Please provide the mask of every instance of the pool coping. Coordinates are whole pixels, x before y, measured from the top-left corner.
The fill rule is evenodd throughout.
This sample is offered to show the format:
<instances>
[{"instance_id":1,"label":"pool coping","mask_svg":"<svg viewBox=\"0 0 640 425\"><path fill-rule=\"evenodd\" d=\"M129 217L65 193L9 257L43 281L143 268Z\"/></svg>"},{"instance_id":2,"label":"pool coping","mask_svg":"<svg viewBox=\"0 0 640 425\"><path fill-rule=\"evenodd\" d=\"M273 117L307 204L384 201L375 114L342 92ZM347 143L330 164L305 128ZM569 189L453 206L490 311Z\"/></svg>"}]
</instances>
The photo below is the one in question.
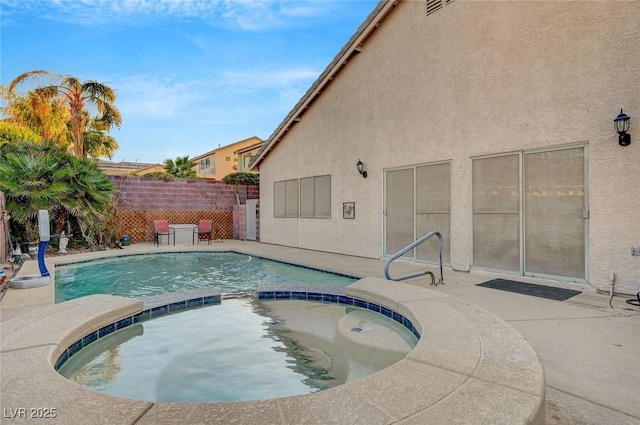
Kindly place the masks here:
<instances>
[{"instance_id":1,"label":"pool coping","mask_svg":"<svg viewBox=\"0 0 640 425\"><path fill-rule=\"evenodd\" d=\"M4 413L14 414L16 423L35 423L43 420L42 415L48 414L50 423L73 424L161 424L184 423L225 424L230 422L260 424L435 424L450 423L453 417L469 424L544 424L545 385L543 368L534 350L522 336L503 320L479 307L446 294L407 284L366 277L345 288L345 296L386 308L408 318L421 337L416 346L403 360L379 372L334 388L311 394L249 402L225 403L156 403L126 399L89 390L60 376L53 368L63 352L83 337L117 321L141 313L146 307L142 300L106 295L95 295L48 306L2 323L0 351Z\"/></svg>"}]
</instances>

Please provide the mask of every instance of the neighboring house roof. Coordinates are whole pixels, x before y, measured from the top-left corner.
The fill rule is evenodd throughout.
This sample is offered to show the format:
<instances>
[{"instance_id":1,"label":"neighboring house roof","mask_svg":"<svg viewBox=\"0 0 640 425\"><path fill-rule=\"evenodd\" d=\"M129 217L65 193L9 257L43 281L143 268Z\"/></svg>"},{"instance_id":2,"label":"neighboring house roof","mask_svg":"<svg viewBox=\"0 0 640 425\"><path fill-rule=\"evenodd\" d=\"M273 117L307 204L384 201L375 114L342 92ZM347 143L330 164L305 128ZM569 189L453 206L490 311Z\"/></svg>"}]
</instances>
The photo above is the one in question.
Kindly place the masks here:
<instances>
[{"instance_id":1,"label":"neighboring house roof","mask_svg":"<svg viewBox=\"0 0 640 425\"><path fill-rule=\"evenodd\" d=\"M298 102L272 134L250 163L250 169L257 168L260 163L293 126L302 119L303 114L322 93L343 68L346 67L352 57L361 51L365 42L381 24L384 19L388 16L398 3L398 0L381 0L354 34Z\"/></svg>"},{"instance_id":2,"label":"neighboring house roof","mask_svg":"<svg viewBox=\"0 0 640 425\"><path fill-rule=\"evenodd\" d=\"M239 144L245 143L254 139L256 140L256 143L263 143L262 139L256 136L252 136L252 137L224 146L222 146L218 148L190 159L192 161L198 161L201 159L205 158L214 154L218 151L223 150L227 150L230 148Z\"/></svg>"},{"instance_id":3,"label":"neighboring house roof","mask_svg":"<svg viewBox=\"0 0 640 425\"><path fill-rule=\"evenodd\" d=\"M237 149L239 150L234 151L234 153L239 154L250 152L263 146L264 142L264 141L261 140L260 142L253 144L243 148Z\"/></svg>"},{"instance_id":4,"label":"neighboring house roof","mask_svg":"<svg viewBox=\"0 0 640 425\"><path fill-rule=\"evenodd\" d=\"M166 172L165 166L162 164L152 164L148 166L141 168L136 171L136 174L141 175L142 175L155 172Z\"/></svg>"},{"instance_id":5,"label":"neighboring house roof","mask_svg":"<svg viewBox=\"0 0 640 425\"><path fill-rule=\"evenodd\" d=\"M114 173L133 173L137 172L142 169L158 165L158 164L131 162L123 161L119 162L115 162L103 160L98 160L98 168L107 174Z\"/></svg>"}]
</instances>

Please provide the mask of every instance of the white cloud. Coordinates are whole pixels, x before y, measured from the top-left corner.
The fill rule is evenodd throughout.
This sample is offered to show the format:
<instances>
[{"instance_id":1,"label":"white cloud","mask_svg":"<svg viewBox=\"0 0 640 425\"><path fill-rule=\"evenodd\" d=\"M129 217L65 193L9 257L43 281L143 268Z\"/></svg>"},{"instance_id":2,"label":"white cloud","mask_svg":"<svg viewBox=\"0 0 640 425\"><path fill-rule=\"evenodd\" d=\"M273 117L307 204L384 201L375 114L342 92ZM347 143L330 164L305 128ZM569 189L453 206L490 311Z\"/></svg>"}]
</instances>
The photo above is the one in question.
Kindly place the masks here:
<instances>
[{"instance_id":1,"label":"white cloud","mask_svg":"<svg viewBox=\"0 0 640 425\"><path fill-rule=\"evenodd\" d=\"M168 79L162 80L153 77L143 76L131 76L119 80L110 85L116 89L118 95L117 104L124 116L132 116L143 117L147 119L158 119L180 115L186 109L192 107L203 94L197 82L182 82L172 81Z\"/></svg>"},{"instance_id":2,"label":"white cloud","mask_svg":"<svg viewBox=\"0 0 640 425\"><path fill-rule=\"evenodd\" d=\"M306 68L278 69L265 69L253 68L242 70L227 70L211 75L207 78L193 79L184 82L171 77L158 78L146 75L140 75L119 77L108 85L117 90L118 99L116 103L123 113L155 119L191 114L195 111L210 108L214 105L220 105L220 109L226 108L228 104L248 104L273 102L279 99L287 99L289 106L293 105L289 100L293 93L298 93L298 99L319 75L319 71Z\"/></svg>"},{"instance_id":3,"label":"white cloud","mask_svg":"<svg viewBox=\"0 0 640 425\"><path fill-rule=\"evenodd\" d=\"M4 15L10 17L20 14L39 16L48 20L80 25L94 25L109 24L136 25L167 20L199 20L213 26L231 26L246 30L261 30L291 25L300 25L299 18L310 18L321 15L330 16L330 10L335 6L335 2L306 0L298 1L256 0L73 0L57 0L53 1L35 0L0 0Z\"/></svg>"},{"instance_id":4,"label":"white cloud","mask_svg":"<svg viewBox=\"0 0 640 425\"><path fill-rule=\"evenodd\" d=\"M253 68L242 70L227 70L220 73L221 82L225 85L257 89L262 88L272 88L303 84L310 85L320 74L319 70L308 68L273 69L265 68Z\"/></svg>"}]
</instances>

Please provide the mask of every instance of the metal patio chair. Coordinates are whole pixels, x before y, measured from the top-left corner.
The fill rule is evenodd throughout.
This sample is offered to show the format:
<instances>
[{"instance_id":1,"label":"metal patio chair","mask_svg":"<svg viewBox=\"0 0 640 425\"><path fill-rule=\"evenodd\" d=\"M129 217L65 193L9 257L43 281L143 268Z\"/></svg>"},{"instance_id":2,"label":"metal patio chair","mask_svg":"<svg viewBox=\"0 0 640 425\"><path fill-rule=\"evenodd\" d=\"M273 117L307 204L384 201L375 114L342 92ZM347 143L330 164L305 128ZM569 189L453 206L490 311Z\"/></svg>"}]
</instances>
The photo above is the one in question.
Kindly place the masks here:
<instances>
[{"instance_id":1,"label":"metal patio chair","mask_svg":"<svg viewBox=\"0 0 640 425\"><path fill-rule=\"evenodd\" d=\"M208 244L211 244L212 238L212 220L199 220L198 227L193 229L193 233L194 245L196 242L196 238L197 236L197 241L199 245L200 239L206 239L208 242Z\"/></svg>"},{"instance_id":2,"label":"metal patio chair","mask_svg":"<svg viewBox=\"0 0 640 425\"><path fill-rule=\"evenodd\" d=\"M173 244L175 247L175 230L169 227L168 220L153 220L154 228L154 246L160 246L160 236L167 236L167 244L170 245L170 236L173 235Z\"/></svg>"}]
</instances>

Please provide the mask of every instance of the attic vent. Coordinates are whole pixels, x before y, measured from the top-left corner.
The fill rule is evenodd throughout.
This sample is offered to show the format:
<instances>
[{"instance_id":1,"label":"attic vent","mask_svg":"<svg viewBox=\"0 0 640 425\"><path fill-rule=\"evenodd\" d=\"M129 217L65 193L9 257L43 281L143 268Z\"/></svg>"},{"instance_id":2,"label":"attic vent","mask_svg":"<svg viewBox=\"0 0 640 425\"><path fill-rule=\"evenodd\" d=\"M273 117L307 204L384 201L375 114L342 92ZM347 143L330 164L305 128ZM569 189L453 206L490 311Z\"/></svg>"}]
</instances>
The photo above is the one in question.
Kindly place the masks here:
<instances>
[{"instance_id":1,"label":"attic vent","mask_svg":"<svg viewBox=\"0 0 640 425\"><path fill-rule=\"evenodd\" d=\"M443 5L452 3L455 0L426 0L426 14L427 16L439 10L443 7Z\"/></svg>"},{"instance_id":2,"label":"attic vent","mask_svg":"<svg viewBox=\"0 0 640 425\"><path fill-rule=\"evenodd\" d=\"M442 8L443 4L443 0L427 0L426 3L426 11L427 16L428 16L433 13Z\"/></svg>"}]
</instances>

